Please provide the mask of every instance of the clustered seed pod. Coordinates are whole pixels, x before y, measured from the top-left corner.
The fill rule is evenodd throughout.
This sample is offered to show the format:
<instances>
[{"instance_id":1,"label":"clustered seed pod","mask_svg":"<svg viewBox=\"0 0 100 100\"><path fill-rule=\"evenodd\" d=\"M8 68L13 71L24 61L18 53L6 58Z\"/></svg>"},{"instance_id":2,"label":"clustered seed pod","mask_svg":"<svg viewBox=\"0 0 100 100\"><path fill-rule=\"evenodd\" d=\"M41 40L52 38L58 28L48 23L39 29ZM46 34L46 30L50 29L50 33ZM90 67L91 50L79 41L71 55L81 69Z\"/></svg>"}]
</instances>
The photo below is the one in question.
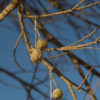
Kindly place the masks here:
<instances>
[{"instance_id":1,"label":"clustered seed pod","mask_svg":"<svg viewBox=\"0 0 100 100\"><path fill-rule=\"evenodd\" d=\"M57 87L54 91L53 89L53 97L54 99L58 99L62 98L63 94L62 90L58 88Z\"/></svg>"},{"instance_id":2,"label":"clustered seed pod","mask_svg":"<svg viewBox=\"0 0 100 100\"><path fill-rule=\"evenodd\" d=\"M45 40L41 38L36 42L36 48L42 50L44 50L48 48L48 42Z\"/></svg>"},{"instance_id":3,"label":"clustered seed pod","mask_svg":"<svg viewBox=\"0 0 100 100\"><path fill-rule=\"evenodd\" d=\"M37 49L33 49L32 52L31 54L30 52L30 58L33 63L38 63L42 61L43 59L43 52L42 51Z\"/></svg>"}]
</instances>

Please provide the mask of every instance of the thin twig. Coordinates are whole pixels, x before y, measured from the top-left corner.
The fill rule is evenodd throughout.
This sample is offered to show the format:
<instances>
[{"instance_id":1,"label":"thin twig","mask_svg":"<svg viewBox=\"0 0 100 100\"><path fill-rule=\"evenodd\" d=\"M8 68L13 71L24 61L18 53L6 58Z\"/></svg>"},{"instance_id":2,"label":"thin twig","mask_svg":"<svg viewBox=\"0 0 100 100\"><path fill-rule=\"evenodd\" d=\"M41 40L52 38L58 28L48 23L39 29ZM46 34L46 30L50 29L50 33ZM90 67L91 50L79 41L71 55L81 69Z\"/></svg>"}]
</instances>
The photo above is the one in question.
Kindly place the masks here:
<instances>
[{"instance_id":1,"label":"thin twig","mask_svg":"<svg viewBox=\"0 0 100 100\"><path fill-rule=\"evenodd\" d=\"M36 16L34 20L34 24L35 36L35 48L36 48L37 36L37 27L36 18Z\"/></svg>"},{"instance_id":2,"label":"thin twig","mask_svg":"<svg viewBox=\"0 0 100 100\"><path fill-rule=\"evenodd\" d=\"M52 80L51 71L49 71L50 81L50 100L52 100Z\"/></svg>"},{"instance_id":3,"label":"thin twig","mask_svg":"<svg viewBox=\"0 0 100 100\"><path fill-rule=\"evenodd\" d=\"M83 7L77 8L75 10L71 9L67 10L54 13L48 14L39 15L35 16L28 16L30 15L26 16L23 16L23 18L30 18L34 19L35 17L40 18L44 18L54 16L65 14L70 13L74 11L79 11L90 7L95 5L100 4L100 1L98 1L94 3Z\"/></svg>"},{"instance_id":4,"label":"thin twig","mask_svg":"<svg viewBox=\"0 0 100 100\"><path fill-rule=\"evenodd\" d=\"M95 33L99 28L99 27L95 29L90 33L86 36L80 40L72 44L71 46L73 46L81 42L89 37Z\"/></svg>"},{"instance_id":5,"label":"thin twig","mask_svg":"<svg viewBox=\"0 0 100 100\"><path fill-rule=\"evenodd\" d=\"M56 88L58 88L58 86L55 81L53 77L52 72L50 73L51 77L51 78Z\"/></svg>"},{"instance_id":6,"label":"thin twig","mask_svg":"<svg viewBox=\"0 0 100 100\"><path fill-rule=\"evenodd\" d=\"M95 42L91 42L89 43L76 46L69 46L57 48L52 48L44 50L47 52L50 51L56 51L69 50L78 50L83 49L87 49L89 48L85 46L87 46L97 44L97 41L93 41Z\"/></svg>"},{"instance_id":7,"label":"thin twig","mask_svg":"<svg viewBox=\"0 0 100 100\"><path fill-rule=\"evenodd\" d=\"M13 58L17 66L24 72L26 71L20 66L21 65L17 62L16 58L15 53L16 55L16 49L18 44L20 40L23 35L23 33L21 33L15 45L13 52Z\"/></svg>"},{"instance_id":8,"label":"thin twig","mask_svg":"<svg viewBox=\"0 0 100 100\"><path fill-rule=\"evenodd\" d=\"M88 76L91 71L92 71L93 67L90 68L92 69L90 69L85 77L82 82L79 86L78 89L80 89L87 79Z\"/></svg>"},{"instance_id":9,"label":"thin twig","mask_svg":"<svg viewBox=\"0 0 100 100\"><path fill-rule=\"evenodd\" d=\"M38 69L38 65L36 65L34 71L33 76L32 74L32 79L31 84L32 84L35 78L36 73Z\"/></svg>"},{"instance_id":10,"label":"thin twig","mask_svg":"<svg viewBox=\"0 0 100 100\"><path fill-rule=\"evenodd\" d=\"M50 59L60 57L66 55L67 53L66 52L64 53L59 55L48 57L45 59Z\"/></svg>"},{"instance_id":11,"label":"thin twig","mask_svg":"<svg viewBox=\"0 0 100 100\"><path fill-rule=\"evenodd\" d=\"M73 7L72 10L74 10L82 4L85 0L81 0L78 4Z\"/></svg>"}]
</instances>

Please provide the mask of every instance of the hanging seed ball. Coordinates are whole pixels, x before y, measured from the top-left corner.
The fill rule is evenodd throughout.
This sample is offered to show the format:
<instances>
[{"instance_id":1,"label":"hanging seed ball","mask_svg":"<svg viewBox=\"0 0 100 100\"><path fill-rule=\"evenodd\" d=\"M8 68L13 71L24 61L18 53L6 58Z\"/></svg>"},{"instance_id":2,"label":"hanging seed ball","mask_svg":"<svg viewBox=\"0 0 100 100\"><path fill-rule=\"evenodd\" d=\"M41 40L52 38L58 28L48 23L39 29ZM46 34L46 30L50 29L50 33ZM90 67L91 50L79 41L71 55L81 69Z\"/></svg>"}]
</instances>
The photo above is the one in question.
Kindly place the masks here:
<instances>
[{"instance_id":1,"label":"hanging seed ball","mask_svg":"<svg viewBox=\"0 0 100 100\"><path fill-rule=\"evenodd\" d=\"M40 63L43 59L43 52L41 50L37 49L33 49L31 53L30 54L30 59L31 59L33 63Z\"/></svg>"},{"instance_id":2,"label":"hanging seed ball","mask_svg":"<svg viewBox=\"0 0 100 100\"><path fill-rule=\"evenodd\" d=\"M44 49L48 48L48 42L45 40L41 38L37 41L36 46L36 48L42 50L46 50Z\"/></svg>"},{"instance_id":3,"label":"hanging seed ball","mask_svg":"<svg viewBox=\"0 0 100 100\"><path fill-rule=\"evenodd\" d=\"M62 90L58 88L57 87L54 91L53 89L53 97L54 99L58 99L62 98L63 94Z\"/></svg>"}]
</instances>

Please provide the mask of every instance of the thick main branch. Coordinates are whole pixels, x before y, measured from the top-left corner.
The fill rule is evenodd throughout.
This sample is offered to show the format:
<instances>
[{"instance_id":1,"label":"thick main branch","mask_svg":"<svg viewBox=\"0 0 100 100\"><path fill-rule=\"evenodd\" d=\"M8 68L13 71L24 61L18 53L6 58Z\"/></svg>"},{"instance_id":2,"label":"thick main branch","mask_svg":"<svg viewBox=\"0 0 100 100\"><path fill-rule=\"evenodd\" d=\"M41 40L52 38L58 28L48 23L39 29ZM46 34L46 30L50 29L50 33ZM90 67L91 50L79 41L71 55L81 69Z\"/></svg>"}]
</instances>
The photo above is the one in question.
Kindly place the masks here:
<instances>
[{"instance_id":1,"label":"thick main branch","mask_svg":"<svg viewBox=\"0 0 100 100\"><path fill-rule=\"evenodd\" d=\"M0 21L2 21L10 12L16 8L19 2L19 0L12 0L12 1L0 14Z\"/></svg>"}]
</instances>

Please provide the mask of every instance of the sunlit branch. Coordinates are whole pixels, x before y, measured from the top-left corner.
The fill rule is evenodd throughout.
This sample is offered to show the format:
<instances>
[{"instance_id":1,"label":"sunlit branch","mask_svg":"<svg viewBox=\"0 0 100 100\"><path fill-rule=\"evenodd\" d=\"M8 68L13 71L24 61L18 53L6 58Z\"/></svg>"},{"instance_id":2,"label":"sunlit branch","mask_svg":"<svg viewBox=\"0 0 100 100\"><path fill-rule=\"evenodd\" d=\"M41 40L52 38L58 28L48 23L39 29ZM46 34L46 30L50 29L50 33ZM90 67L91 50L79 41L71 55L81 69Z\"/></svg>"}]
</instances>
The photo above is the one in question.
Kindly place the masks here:
<instances>
[{"instance_id":1,"label":"sunlit branch","mask_svg":"<svg viewBox=\"0 0 100 100\"><path fill-rule=\"evenodd\" d=\"M72 10L74 10L82 4L85 0L81 0L78 4L73 7Z\"/></svg>"},{"instance_id":2,"label":"sunlit branch","mask_svg":"<svg viewBox=\"0 0 100 100\"><path fill-rule=\"evenodd\" d=\"M90 33L86 36L84 37L80 40L72 44L71 46L73 46L81 42L89 37L95 33L99 28L94 29L91 33Z\"/></svg>"},{"instance_id":3,"label":"sunlit branch","mask_svg":"<svg viewBox=\"0 0 100 100\"><path fill-rule=\"evenodd\" d=\"M93 67L90 68L92 69L90 69L85 77L82 82L79 86L78 89L80 89L87 79L88 76L91 71L92 71Z\"/></svg>"},{"instance_id":4,"label":"sunlit branch","mask_svg":"<svg viewBox=\"0 0 100 100\"><path fill-rule=\"evenodd\" d=\"M57 51L70 50L78 50L83 49L87 49L89 48L85 46L87 46L97 44L97 41L93 41L95 42L91 42L89 43L76 46L68 46L57 48L52 48L44 50L47 52L50 51Z\"/></svg>"},{"instance_id":5,"label":"sunlit branch","mask_svg":"<svg viewBox=\"0 0 100 100\"><path fill-rule=\"evenodd\" d=\"M10 12L16 8L19 2L19 0L12 0L12 1L0 14L0 21L2 21Z\"/></svg>"},{"instance_id":6,"label":"sunlit branch","mask_svg":"<svg viewBox=\"0 0 100 100\"><path fill-rule=\"evenodd\" d=\"M82 7L74 9L75 10L71 9L67 10L54 13L48 14L39 15L35 16L28 16L30 15L26 16L23 16L23 18L30 18L34 19L35 17L38 18L44 18L54 16L65 14L70 13L74 11L79 11L90 7L95 5L100 4L100 1L99 1L97 2L96 2L92 4Z\"/></svg>"}]
</instances>

